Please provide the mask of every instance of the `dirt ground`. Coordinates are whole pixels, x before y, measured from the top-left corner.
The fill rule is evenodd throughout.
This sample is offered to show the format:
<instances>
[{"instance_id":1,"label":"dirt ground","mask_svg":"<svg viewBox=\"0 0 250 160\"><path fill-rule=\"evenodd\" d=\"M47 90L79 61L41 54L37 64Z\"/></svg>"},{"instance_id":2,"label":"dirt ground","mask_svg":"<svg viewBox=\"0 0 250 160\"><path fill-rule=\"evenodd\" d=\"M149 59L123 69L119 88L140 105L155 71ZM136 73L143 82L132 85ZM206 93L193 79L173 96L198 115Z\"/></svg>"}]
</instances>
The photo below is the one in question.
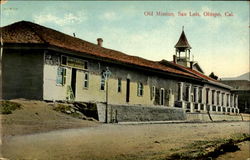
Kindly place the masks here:
<instances>
[{"instance_id":1,"label":"dirt ground","mask_svg":"<svg viewBox=\"0 0 250 160\"><path fill-rule=\"evenodd\" d=\"M141 159L145 160L154 159L162 159L187 145L196 141L208 140L212 140L220 138L229 138L240 133L249 133L249 122L227 122L223 123L196 123L174 124L157 124L135 125L119 125L105 124L95 127L91 127L79 129L60 130L37 134L24 135L8 137L4 137L3 142L2 151L3 157L15 160L16 159L46 159L89 160L118 160Z\"/></svg>"},{"instance_id":2,"label":"dirt ground","mask_svg":"<svg viewBox=\"0 0 250 160\"><path fill-rule=\"evenodd\" d=\"M17 135L21 135L25 134L45 132L60 129L76 128L85 127L96 126L100 124L97 122L90 121L77 119L61 113L54 111L50 105L49 104L42 101L36 101L20 99L16 99L11 101L16 102L22 105L22 109L18 110L15 110L12 114L6 115L4 115L0 114L0 121L2 125L1 134L2 136L13 135L11 136Z\"/></svg>"},{"instance_id":3,"label":"dirt ground","mask_svg":"<svg viewBox=\"0 0 250 160\"><path fill-rule=\"evenodd\" d=\"M244 142L243 142L238 145L240 149L239 151L234 152L230 152L222 155L217 158L216 160L236 160L237 157L237 160L250 160L250 141L246 141Z\"/></svg>"}]
</instances>

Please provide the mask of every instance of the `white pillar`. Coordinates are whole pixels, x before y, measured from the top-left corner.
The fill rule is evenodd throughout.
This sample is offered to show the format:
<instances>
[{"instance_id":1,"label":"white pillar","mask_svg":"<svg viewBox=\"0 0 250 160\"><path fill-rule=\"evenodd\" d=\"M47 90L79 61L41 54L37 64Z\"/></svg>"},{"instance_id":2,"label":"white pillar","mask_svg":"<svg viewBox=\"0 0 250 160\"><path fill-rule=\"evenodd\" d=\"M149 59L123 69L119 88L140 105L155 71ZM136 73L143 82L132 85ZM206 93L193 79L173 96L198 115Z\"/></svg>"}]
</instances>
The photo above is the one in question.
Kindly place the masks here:
<instances>
[{"instance_id":1,"label":"white pillar","mask_svg":"<svg viewBox=\"0 0 250 160\"><path fill-rule=\"evenodd\" d=\"M191 85L188 85L188 102L191 102Z\"/></svg>"},{"instance_id":2,"label":"white pillar","mask_svg":"<svg viewBox=\"0 0 250 160\"><path fill-rule=\"evenodd\" d=\"M214 105L217 106L217 93L215 89L214 92ZM216 108L217 108L217 107L216 106Z\"/></svg>"},{"instance_id":3,"label":"white pillar","mask_svg":"<svg viewBox=\"0 0 250 160\"><path fill-rule=\"evenodd\" d=\"M222 98L221 103L222 101L222 106L225 107L226 106L225 99L225 93L222 93Z\"/></svg>"},{"instance_id":4,"label":"white pillar","mask_svg":"<svg viewBox=\"0 0 250 160\"><path fill-rule=\"evenodd\" d=\"M217 104L219 106L221 106L221 94L219 90L217 93L218 98L217 101L218 99Z\"/></svg>"},{"instance_id":5,"label":"white pillar","mask_svg":"<svg viewBox=\"0 0 250 160\"><path fill-rule=\"evenodd\" d=\"M209 99L207 100L209 105L211 105L211 91L208 87L208 97L207 98Z\"/></svg>"},{"instance_id":6,"label":"white pillar","mask_svg":"<svg viewBox=\"0 0 250 160\"><path fill-rule=\"evenodd\" d=\"M231 106L234 107L235 107L234 104L234 94L232 94L232 102Z\"/></svg>"},{"instance_id":7,"label":"white pillar","mask_svg":"<svg viewBox=\"0 0 250 160\"><path fill-rule=\"evenodd\" d=\"M235 98L235 107L238 108L238 95L236 95Z\"/></svg>"},{"instance_id":8,"label":"white pillar","mask_svg":"<svg viewBox=\"0 0 250 160\"><path fill-rule=\"evenodd\" d=\"M179 98L178 96L179 99L177 100L182 101L183 101L183 82L178 83L179 85Z\"/></svg>"},{"instance_id":9,"label":"white pillar","mask_svg":"<svg viewBox=\"0 0 250 160\"><path fill-rule=\"evenodd\" d=\"M231 105L231 102L230 97L231 99L230 94L228 94L228 107L232 106Z\"/></svg>"}]
</instances>

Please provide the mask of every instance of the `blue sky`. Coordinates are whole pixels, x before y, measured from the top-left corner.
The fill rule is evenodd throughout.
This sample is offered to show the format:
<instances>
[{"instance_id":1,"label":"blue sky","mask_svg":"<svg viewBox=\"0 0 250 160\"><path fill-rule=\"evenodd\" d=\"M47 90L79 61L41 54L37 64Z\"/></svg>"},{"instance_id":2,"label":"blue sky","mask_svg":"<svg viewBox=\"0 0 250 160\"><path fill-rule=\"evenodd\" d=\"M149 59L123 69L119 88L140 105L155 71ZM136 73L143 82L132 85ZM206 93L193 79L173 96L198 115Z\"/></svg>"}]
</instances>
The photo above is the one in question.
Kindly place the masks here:
<instances>
[{"instance_id":1,"label":"blue sky","mask_svg":"<svg viewBox=\"0 0 250 160\"><path fill-rule=\"evenodd\" d=\"M159 2L141 1L136 2L126 1L109 1L101 2L95 1L91 2L71 1L9 1L1 6L1 27L21 20L34 22L57 30L71 35L75 33L77 37L91 42L96 43L96 39L100 37L104 40L104 47L124 52L125 53L138 56L152 60L162 60L160 59L172 60L172 56L175 52L174 46L178 40L183 26L188 40L192 48L191 53L194 57L194 60L199 62L206 74L213 72L220 77L230 77L240 75L249 71L249 2L220 1L220 2L209 1L205 2L197 1L192 2L184 1L179 2L169 1L157 1ZM174 13L176 16L157 16L155 12L163 12ZM221 17L203 16L203 12L216 13L220 13ZM198 12L201 16L189 16L189 12ZM187 13L188 15L184 17L178 16L178 12ZM144 12L154 12L153 16L145 16ZM233 13L233 16L224 16L225 12Z\"/></svg>"}]
</instances>

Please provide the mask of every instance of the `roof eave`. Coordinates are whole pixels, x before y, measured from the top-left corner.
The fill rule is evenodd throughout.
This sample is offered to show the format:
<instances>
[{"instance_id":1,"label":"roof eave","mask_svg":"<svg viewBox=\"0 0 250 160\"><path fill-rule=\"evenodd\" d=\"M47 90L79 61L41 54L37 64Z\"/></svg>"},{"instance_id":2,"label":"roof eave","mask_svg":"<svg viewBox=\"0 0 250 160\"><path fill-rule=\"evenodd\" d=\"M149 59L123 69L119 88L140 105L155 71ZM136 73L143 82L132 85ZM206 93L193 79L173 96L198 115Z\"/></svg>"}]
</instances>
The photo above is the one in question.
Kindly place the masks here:
<instances>
[{"instance_id":1,"label":"roof eave","mask_svg":"<svg viewBox=\"0 0 250 160\"><path fill-rule=\"evenodd\" d=\"M165 75L166 75L178 78L182 78L188 80L197 81L201 81L201 79L196 78L188 76L189 75L184 75L176 73L169 72L167 71L163 71L159 69L154 69L149 67L136 65L132 63L128 63L119 61L114 61L113 59L104 57L101 57L94 55L88 53L75 51L68 49L62 48L57 46L53 46L48 44L40 44L22 43L19 44L15 43L4 43L4 49L25 49L29 50L32 46L32 49L40 49L51 50L64 53L64 54L68 54L80 57L84 57L89 59L93 59L109 63L122 65L128 67L132 67L134 70L135 66L137 69L149 71L160 74Z\"/></svg>"}]
</instances>

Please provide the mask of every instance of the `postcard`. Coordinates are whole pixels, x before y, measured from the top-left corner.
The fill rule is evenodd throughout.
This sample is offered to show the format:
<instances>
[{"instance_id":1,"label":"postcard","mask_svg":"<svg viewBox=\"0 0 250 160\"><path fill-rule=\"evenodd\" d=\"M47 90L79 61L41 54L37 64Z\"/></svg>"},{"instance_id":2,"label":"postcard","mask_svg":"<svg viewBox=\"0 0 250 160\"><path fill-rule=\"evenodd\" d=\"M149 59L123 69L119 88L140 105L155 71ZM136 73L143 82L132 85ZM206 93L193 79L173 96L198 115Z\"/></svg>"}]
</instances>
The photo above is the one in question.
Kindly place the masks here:
<instances>
[{"instance_id":1,"label":"postcard","mask_svg":"<svg viewBox=\"0 0 250 160\"><path fill-rule=\"evenodd\" d=\"M0 58L1 65L0 74L0 120L1 124L0 159L5 160L25 159L78 160L132 160L136 159L149 160L214 159L218 160L229 159L249 159L250 84L249 65L249 1L55 1L29 1L1 0L0 39L1 43Z\"/></svg>"}]
</instances>

